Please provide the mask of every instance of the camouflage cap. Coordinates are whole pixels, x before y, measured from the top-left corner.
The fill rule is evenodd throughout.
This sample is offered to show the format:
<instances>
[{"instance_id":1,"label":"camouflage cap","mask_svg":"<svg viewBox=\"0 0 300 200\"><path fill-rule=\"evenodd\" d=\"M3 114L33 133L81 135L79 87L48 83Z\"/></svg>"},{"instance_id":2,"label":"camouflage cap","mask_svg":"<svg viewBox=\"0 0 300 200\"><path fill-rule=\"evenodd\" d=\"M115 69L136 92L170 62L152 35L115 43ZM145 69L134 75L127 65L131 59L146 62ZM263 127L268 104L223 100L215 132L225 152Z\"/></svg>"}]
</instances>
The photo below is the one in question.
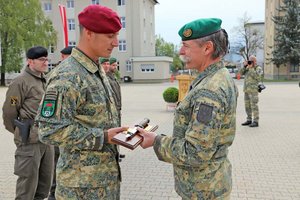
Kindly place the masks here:
<instances>
[{"instance_id":1,"label":"camouflage cap","mask_svg":"<svg viewBox=\"0 0 300 200\"><path fill-rule=\"evenodd\" d=\"M101 57L100 60L100 64L104 63L105 62L109 62L109 58L105 58Z\"/></svg>"},{"instance_id":2,"label":"camouflage cap","mask_svg":"<svg viewBox=\"0 0 300 200\"><path fill-rule=\"evenodd\" d=\"M182 41L191 40L204 37L212 34L217 32L221 30L221 26L222 20L217 18L204 18L202 19L198 19L186 24L180 29L178 33L182 39Z\"/></svg>"},{"instance_id":3,"label":"camouflage cap","mask_svg":"<svg viewBox=\"0 0 300 200\"><path fill-rule=\"evenodd\" d=\"M117 62L117 59L113 57L112 56L109 60L110 64L114 64L113 63Z\"/></svg>"}]
</instances>

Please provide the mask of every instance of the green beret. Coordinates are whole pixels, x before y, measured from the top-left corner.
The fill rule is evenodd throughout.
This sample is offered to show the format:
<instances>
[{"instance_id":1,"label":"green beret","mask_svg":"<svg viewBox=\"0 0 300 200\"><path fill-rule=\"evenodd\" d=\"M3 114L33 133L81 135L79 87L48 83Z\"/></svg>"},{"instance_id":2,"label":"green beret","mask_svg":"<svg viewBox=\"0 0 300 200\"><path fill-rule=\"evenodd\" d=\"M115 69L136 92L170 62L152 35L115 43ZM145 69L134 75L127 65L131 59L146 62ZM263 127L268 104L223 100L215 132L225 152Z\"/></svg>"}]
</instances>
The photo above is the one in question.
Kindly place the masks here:
<instances>
[{"instance_id":1,"label":"green beret","mask_svg":"<svg viewBox=\"0 0 300 200\"><path fill-rule=\"evenodd\" d=\"M100 64L104 63L105 62L109 62L109 58L105 58L101 57L100 60Z\"/></svg>"},{"instance_id":2,"label":"green beret","mask_svg":"<svg viewBox=\"0 0 300 200\"><path fill-rule=\"evenodd\" d=\"M221 26L222 20L217 18L206 18L202 19L199 19L186 24L180 29L178 33L182 39L182 41L191 40L204 37L210 35L219 31L220 29L221 31Z\"/></svg>"},{"instance_id":3,"label":"green beret","mask_svg":"<svg viewBox=\"0 0 300 200\"><path fill-rule=\"evenodd\" d=\"M114 63L117 62L117 59L113 57L111 57L109 61L111 65L112 64Z\"/></svg>"}]
</instances>

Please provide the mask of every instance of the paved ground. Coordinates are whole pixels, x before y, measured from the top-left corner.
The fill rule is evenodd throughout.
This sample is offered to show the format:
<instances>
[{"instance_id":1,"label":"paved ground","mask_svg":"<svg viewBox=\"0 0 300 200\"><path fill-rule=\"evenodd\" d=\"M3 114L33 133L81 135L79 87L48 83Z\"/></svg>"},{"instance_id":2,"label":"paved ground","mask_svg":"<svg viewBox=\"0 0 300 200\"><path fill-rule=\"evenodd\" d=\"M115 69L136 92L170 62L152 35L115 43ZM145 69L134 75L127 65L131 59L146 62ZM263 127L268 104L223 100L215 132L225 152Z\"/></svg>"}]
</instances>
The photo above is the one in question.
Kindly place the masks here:
<instances>
[{"instance_id":1,"label":"paved ground","mask_svg":"<svg viewBox=\"0 0 300 200\"><path fill-rule=\"evenodd\" d=\"M233 188L231 199L236 200L243 199L276 199L280 200L289 199L293 200L300 199L300 101L300 89L297 83L266 83L267 88L260 96L260 127L256 128L243 127L239 125L245 120L242 86L242 80L237 82L240 93L237 111L237 128L236 137L229 154L233 167ZM121 200L140 200L147 199L164 200L180 200L173 188L172 166L157 160L152 148L145 150L139 147L133 151L121 148L122 153L126 154L126 158L121 163L123 178L121 196ZM166 110L166 105L161 97L164 89L172 85L176 86L176 83L150 84L122 84L123 102L123 124L130 124L145 117L150 118L153 123L160 124L157 133L172 134L172 126L173 112ZM14 194L16 177L13 175L14 147L12 135L3 128L2 121L0 121L0 156L0 200L14 199ZM0 88L0 104L2 108L6 88Z\"/></svg>"}]
</instances>

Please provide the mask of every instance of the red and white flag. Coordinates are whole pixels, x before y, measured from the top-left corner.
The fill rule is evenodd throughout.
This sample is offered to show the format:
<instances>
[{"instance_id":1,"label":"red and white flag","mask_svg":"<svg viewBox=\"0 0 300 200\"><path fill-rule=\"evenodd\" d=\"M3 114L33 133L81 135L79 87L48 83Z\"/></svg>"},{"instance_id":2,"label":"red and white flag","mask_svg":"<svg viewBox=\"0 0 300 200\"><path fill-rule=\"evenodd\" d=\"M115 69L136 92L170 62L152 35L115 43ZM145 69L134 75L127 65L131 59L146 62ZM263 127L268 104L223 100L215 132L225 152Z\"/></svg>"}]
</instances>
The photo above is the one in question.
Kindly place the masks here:
<instances>
[{"instance_id":1,"label":"red and white flag","mask_svg":"<svg viewBox=\"0 0 300 200\"><path fill-rule=\"evenodd\" d=\"M68 45L68 26L66 16L66 9L64 5L59 4L59 8L61 19L62 19L63 31L64 39L63 37L64 41L64 47L67 47Z\"/></svg>"}]
</instances>

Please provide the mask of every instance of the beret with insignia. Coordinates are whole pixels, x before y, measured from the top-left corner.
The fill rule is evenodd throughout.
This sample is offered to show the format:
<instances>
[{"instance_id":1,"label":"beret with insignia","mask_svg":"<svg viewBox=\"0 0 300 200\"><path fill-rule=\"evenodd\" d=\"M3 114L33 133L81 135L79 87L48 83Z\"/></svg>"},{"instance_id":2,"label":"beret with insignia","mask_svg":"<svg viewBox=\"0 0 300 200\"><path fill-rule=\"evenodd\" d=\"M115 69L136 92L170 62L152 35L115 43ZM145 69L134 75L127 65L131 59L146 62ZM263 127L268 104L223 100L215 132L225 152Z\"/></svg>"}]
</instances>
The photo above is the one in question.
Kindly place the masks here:
<instances>
[{"instance_id":1,"label":"beret with insignia","mask_svg":"<svg viewBox=\"0 0 300 200\"><path fill-rule=\"evenodd\" d=\"M103 34L115 33L117 32L121 29L122 25L121 24L120 19L116 12L107 7L98 5L89 5L81 12L78 14L79 24L80 24L87 29L96 33L105 33Z\"/></svg>"},{"instance_id":2,"label":"beret with insignia","mask_svg":"<svg viewBox=\"0 0 300 200\"><path fill-rule=\"evenodd\" d=\"M66 55L70 55L72 51L73 47L71 46L67 46L69 47L66 47L60 51L60 53Z\"/></svg>"},{"instance_id":3,"label":"beret with insignia","mask_svg":"<svg viewBox=\"0 0 300 200\"><path fill-rule=\"evenodd\" d=\"M178 33L182 39L182 41L191 40L204 37L212 34L217 32L221 30L221 26L222 20L217 18L202 18L204 19L199 19L186 24L180 29Z\"/></svg>"},{"instance_id":4,"label":"beret with insignia","mask_svg":"<svg viewBox=\"0 0 300 200\"><path fill-rule=\"evenodd\" d=\"M101 57L100 60L100 64L104 63L105 62L109 62L109 58L105 58Z\"/></svg>"},{"instance_id":5,"label":"beret with insignia","mask_svg":"<svg viewBox=\"0 0 300 200\"><path fill-rule=\"evenodd\" d=\"M33 47L29 49L28 50L26 53L26 57L29 59L36 59L42 57L47 57L48 55L47 49L41 46L36 46L34 47Z\"/></svg>"},{"instance_id":6,"label":"beret with insignia","mask_svg":"<svg viewBox=\"0 0 300 200\"><path fill-rule=\"evenodd\" d=\"M110 64L114 64L113 63L117 62L117 59L113 57L112 56L109 60Z\"/></svg>"}]
</instances>

